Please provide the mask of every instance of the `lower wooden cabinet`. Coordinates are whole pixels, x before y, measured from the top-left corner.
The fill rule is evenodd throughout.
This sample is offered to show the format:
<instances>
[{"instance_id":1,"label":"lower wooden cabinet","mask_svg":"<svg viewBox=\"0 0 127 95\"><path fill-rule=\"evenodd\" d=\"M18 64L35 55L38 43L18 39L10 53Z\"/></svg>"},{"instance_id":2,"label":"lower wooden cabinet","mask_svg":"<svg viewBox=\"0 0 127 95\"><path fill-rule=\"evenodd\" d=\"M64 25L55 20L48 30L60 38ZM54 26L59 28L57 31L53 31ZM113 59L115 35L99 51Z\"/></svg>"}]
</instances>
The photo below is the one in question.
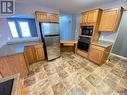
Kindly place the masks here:
<instances>
[{"instance_id":1,"label":"lower wooden cabinet","mask_svg":"<svg viewBox=\"0 0 127 95\"><path fill-rule=\"evenodd\" d=\"M36 45L34 46L36 55L36 60L39 61L45 59L45 57L43 47L42 45Z\"/></svg>"},{"instance_id":2,"label":"lower wooden cabinet","mask_svg":"<svg viewBox=\"0 0 127 95\"><path fill-rule=\"evenodd\" d=\"M36 62L36 59L34 46L26 46L24 49L24 55L26 59L28 65L29 65Z\"/></svg>"},{"instance_id":3,"label":"lower wooden cabinet","mask_svg":"<svg viewBox=\"0 0 127 95\"><path fill-rule=\"evenodd\" d=\"M89 59L99 65L101 65L106 62L107 58L108 58L109 52L111 48L111 46L106 48L94 45L91 45L89 53Z\"/></svg>"},{"instance_id":4,"label":"lower wooden cabinet","mask_svg":"<svg viewBox=\"0 0 127 95\"><path fill-rule=\"evenodd\" d=\"M23 54L14 54L16 55L12 55L3 57L0 58L0 71L3 77L5 77L19 73L20 73L21 77L22 78L26 77L28 73L28 69L27 68L25 59Z\"/></svg>"},{"instance_id":5,"label":"lower wooden cabinet","mask_svg":"<svg viewBox=\"0 0 127 95\"><path fill-rule=\"evenodd\" d=\"M0 60L0 70L1 74L3 77L11 75L12 73L10 69L6 60L6 57L1 57Z\"/></svg>"},{"instance_id":6,"label":"lower wooden cabinet","mask_svg":"<svg viewBox=\"0 0 127 95\"><path fill-rule=\"evenodd\" d=\"M41 60L45 59L44 51L43 46L42 44L37 44L39 45L26 46L24 50L24 55L26 59L27 63L27 65L31 65L31 64Z\"/></svg>"}]
</instances>

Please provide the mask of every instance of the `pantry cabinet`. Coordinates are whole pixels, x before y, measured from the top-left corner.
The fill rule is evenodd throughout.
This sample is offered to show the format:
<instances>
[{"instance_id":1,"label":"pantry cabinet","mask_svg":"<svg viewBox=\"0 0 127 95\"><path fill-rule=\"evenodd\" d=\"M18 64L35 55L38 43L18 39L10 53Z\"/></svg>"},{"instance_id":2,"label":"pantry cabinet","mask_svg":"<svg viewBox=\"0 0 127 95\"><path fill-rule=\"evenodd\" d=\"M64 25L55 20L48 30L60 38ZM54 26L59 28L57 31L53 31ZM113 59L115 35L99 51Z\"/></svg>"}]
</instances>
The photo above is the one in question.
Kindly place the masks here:
<instances>
[{"instance_id":1,"label":"pantry cabinet","mask_svg":"<svg viewBox=\"0 0 127 95\"><path fill-rule=\"evenodd\" d=\"M122 9L115 8L117 9L111 9L103 10L100 23L99 27L99 31L102 32L116 32L120 21L123 9L121 8Z\"/></svg>"},{"instance_id":2,"label":"pantry cabinet","mask_svg":"<svg viewBox=\"0 0 127 95\"><path fill-rule=\"evenodd\" d=\"M59 23L59 15L57 14L44 12L40 11L36 11L35 14L37 21L41 22L52 23Z\"/></svg>"}]
</instances>

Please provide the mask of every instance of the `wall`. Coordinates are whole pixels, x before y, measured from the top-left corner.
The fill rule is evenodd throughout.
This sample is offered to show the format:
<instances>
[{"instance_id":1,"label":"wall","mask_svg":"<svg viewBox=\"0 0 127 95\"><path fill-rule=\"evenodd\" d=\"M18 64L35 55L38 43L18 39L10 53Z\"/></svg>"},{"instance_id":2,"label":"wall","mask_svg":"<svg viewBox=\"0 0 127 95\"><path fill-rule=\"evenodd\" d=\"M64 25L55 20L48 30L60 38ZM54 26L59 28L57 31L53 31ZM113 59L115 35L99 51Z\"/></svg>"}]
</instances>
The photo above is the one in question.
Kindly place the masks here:
<instances>
[{"instance_id":1,"label":"wall","mask_svg":"<svg viewBox=\"0 0 127 95\"><path fill-rule=\"evenodd\" d=\"M67 14L63 13L65 14L61 13L60 18L60 30L61 40L71 40L72 38L72 15L71 14Z\"/></svg>"},{"instance_id":2,"label":"wall","mask_svg":"<svg viewBox=\"0 0 127 95\"><path fill-rule=\"evenodd\" d=\"M22 4L22 2L20 3L16 3L16 11L15 13L16 17L23 17L27 18L25 17L31 18L35 18L35 11L38 10L48 12L55 13L59 13L59 12L58 10L54 10L46 7L44 7L38 4L34 4L33 2L33 5L30 5L30 2L27 3L26 1L26 4ZM33 40L38 40L38 38L26 39L18 39L16 40L12 39L12 36L7 22L6 18L0 18L0 40L1 38L0 43L0 47L1 47L6 44L7 44L7 42L13 43L14 42L20 42L28 40L32 41ZM40 35L39 26L37 22L37 29L38 35Z\"/></svg>"},{"instance_id":3,"label":"wall","mask_svg":"<svg viewBox=\"0 0 127 95\"><path fill-rule=\"evenodd\" d=\"M11 36L10 32L9 27L7 24L7 20L5 19L0 18L0 47L4 45L10 40L11 40Z\"/></svg>"},{"instance_id":4,"label":"wall","mask_svg":"<svg viewBox=\"0 0 127 95\"><path fill-rule=\"evenodd\" d=\"M60 13L61 14L60 19L60 26L61 36L62 34L61 39L64 40L77 40L78 39L78 35L80 28L80 15L78 14Z\"/></svg>"},{"instance_id":5,"label":"wall","mask_svg":"<svg viewBox=\"0 0 127 95\"><path fill-rule=\"evenodd\" d=\"M73 14L72 17L72 25L73 23L72 30L73 40L78 40L79 33L80 29L80 15L78 14Z\"/></svg>"},{"instance_id":6,"label":"wall","mask_svg":"<svg viewBox=\"0 0 127 95\"><path fill-rule=\"evenodd\" d=\"M127 36L126 38L127 34L127 27L126 23L127 19L127 11L124 11L120 25L119 29L118 30L118 35L114 45L113 48L112 52L118 55L125 57L127 57Z\"/></svg>"}]
</instances>

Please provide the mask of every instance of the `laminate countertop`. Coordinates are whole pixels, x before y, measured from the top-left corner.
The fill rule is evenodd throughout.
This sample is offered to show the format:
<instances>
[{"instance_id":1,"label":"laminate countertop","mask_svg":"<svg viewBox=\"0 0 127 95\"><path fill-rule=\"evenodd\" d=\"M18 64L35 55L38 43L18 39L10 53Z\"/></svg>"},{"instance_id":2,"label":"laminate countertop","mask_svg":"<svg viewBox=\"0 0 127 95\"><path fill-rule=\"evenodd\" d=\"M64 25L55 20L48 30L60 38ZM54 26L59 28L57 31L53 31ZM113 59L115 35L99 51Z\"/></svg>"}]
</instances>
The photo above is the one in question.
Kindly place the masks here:
<instances>
[{"instance_id":1,"label":"laminate countertop","mask_svg":"<svg viewBox=\"0 0 127 95\"><path fill-rule=\"evenodd\" d=\"M113 43L108 41L98 40L100 41L93 41L91 44L99 46L106 48L107 47L112 46Z\"/></svg>"},{"instance_id":2,"label":"laminate countertop","mask_svg":"<svg viewBox=\"0 0 127 95\"><path fill-rule=\"evenodd\" d=\"M0 93L4 93L2 95L4 94L4 95L17 95L18 91L20 88L19 88L20 87L20 74L17 74L12 76L0 79L0 88L1 88ZM1 95L1 94L0 94Z\"/></svg>"},{"instance_id":3,"label":"laminate countertop","mask_svg":"<svg viewBox=\"0 0 127 95\"><path fill-rule=\"evenodd\" d=\"M24 48L25 46L29 46L33 45L42 44L42 45L44 44L38 41L34 41L36 42L32 42L18 43L14 44L4 45L4 46L0 48L0 57L7 56L15 54L23 53L24 52Z\"/></svg>"}]
</instances>

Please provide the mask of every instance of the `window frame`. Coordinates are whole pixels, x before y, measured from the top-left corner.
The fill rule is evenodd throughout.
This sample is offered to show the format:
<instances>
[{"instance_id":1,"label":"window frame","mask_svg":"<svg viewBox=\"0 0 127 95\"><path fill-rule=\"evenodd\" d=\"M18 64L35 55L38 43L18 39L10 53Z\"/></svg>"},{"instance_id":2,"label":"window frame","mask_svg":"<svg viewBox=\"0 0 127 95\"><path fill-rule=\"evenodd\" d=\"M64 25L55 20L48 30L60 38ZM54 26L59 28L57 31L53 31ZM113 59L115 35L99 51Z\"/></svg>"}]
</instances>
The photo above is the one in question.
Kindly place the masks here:
<instances>
[{"instance_id":1,"label":"window frame","mask_svg":"<svg viewBox=\"0 0 127 95\"><path fill-rule=\"evenodd\" d=\"M34 18L17 18L13 17L11 18L7 18L7 21L10 22L14 22L16 27L17 32L19 36L20 37L13 37L11 30L11 28L10 31L13 39L29 38L38 37L37 29L36 22ZM30 35L32 36L28 37L23 37L20 24L18 23L21 22L27 22L28 24L29 29L30 31ZM34 30L34 32L32 31L31 30ZM10 28L10 26L8 27ZM34 23L31 23L32 22ZM8 24L9 26L9 23ZM32 28L33 29L31 29L31 28Z\"/></svg>"}]
</instances>

